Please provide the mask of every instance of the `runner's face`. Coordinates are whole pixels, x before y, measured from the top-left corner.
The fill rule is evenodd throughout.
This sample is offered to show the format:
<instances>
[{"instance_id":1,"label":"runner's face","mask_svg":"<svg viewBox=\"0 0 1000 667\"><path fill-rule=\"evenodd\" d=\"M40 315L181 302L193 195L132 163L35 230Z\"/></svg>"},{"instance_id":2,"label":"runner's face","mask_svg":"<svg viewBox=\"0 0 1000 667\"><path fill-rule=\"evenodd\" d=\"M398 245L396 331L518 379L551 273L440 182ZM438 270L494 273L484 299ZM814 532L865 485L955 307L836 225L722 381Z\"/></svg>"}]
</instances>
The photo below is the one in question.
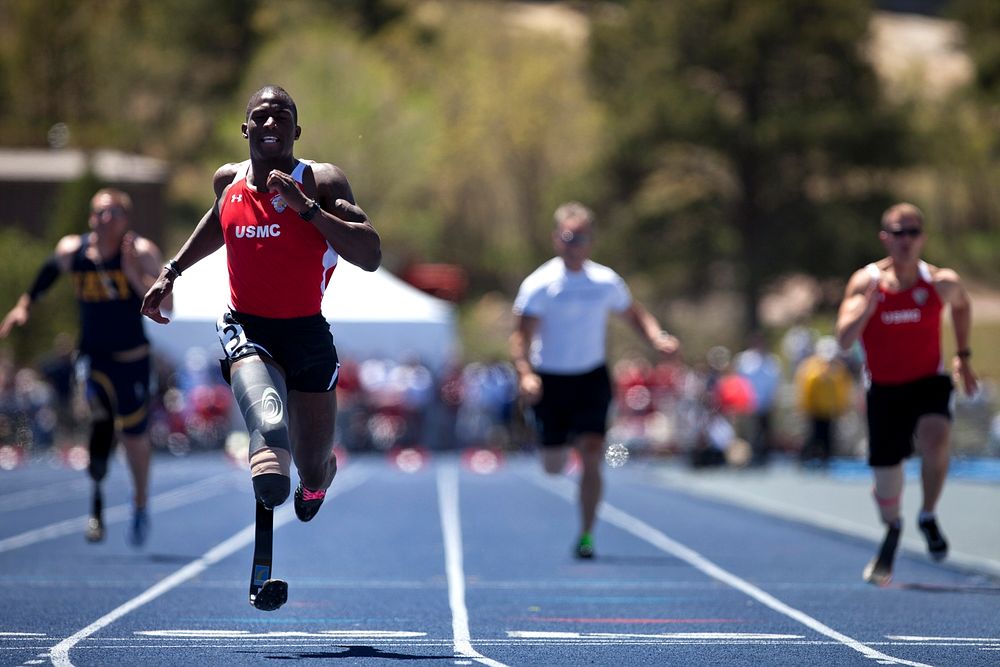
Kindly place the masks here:
<instances>
[{"instance_id":1,"label":"runner's face","mask_svg":"<svg viewBox=\"0 0 1000 667\"><path fill-rule=\"evenodd\" d=\"M925 239L922 224L919 220L911 217L902 217L897 220L885 226L880 233L880 237L888 253L894 260L903 261L917 261L921 254Z\"/></svg>"},{"instance_id":2,"label":"runner's face","mask_svg":"<svg viewBox=\"0 0 1000 667\"><path fill-rule=\"evenodd\" d=\"M557 228L553 235L554 246L557 253L571 268L577 268L585 260L589 258L593 243L593 231L591 226L585 219L571 218L562 222Z\"/></svg>"},{"instance_id":3,"label":"runner's face","mask_svg":"<svg viewBox=\"0 0 1000 667\"><path fill-rule=\"evenodd\" d=\"M89 222L91 229L98 233L111 235L124 234L128 227L128 218L126 210L109 195L102 195L93 200Z\"/></svg>"},{"instance_id":4,"label":"runner's face","mask_svg":"<svg viewBox=\"0 0 1000 667\"><path fill-rule=\"evenodd\" d=\"M291 108L285 102L270 96L266 96L251 110L243 129L244 136L248 139L251 158L270 160L292 155L294 141L299 137L300 129L296 124Z\"/></svg>"}]
</instances>

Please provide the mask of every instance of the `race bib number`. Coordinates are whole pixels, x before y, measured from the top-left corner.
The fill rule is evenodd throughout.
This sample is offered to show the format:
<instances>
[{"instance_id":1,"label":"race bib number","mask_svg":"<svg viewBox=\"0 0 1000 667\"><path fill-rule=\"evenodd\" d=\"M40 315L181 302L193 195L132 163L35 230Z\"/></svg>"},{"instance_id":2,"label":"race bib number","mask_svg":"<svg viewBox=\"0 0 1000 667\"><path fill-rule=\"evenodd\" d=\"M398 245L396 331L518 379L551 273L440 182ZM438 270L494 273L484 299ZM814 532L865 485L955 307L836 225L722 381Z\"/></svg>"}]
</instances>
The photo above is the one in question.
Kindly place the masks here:
<instances>
[{"instance_id":1,"label":"race bib number","mask_svg":"<svg viewBox=\"0 0 1000 667\"><path fill-rule=\"evenodd\" d=\"M219 320L217 324L217 332L226 357L232 361L248 355L254 353L255 349L254 345L248 341L242 325L233 318L227 311Z\"/></svg>"}]
</instances>

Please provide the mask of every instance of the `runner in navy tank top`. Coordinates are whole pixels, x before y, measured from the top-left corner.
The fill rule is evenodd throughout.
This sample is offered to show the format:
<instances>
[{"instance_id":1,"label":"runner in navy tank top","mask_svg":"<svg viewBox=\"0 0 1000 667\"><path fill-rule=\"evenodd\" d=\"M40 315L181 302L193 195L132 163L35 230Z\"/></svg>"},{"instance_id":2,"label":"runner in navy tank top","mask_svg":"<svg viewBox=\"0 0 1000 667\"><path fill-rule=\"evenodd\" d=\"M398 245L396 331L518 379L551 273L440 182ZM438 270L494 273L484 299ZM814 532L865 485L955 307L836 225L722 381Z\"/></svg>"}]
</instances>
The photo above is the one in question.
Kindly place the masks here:
<instances>
[{"instance_id":1,"label":"runner in navy tank top","mask_svg":"<svg viewBox=\"0 0 1000 667\"><path fill-rule=\"evenodd\" d=\"M224 355L223 368L245 420L250 438L249 462L257 507L257 531L249 601L260 610L275 610L287 600L287 583L271 578L272 509L286 500L290 490L290 467L294 460L300 479L293 498L297 518L308 522L316 514L337 471L333 451L336 410L335 390L339 366L328 324L320 311L321 299L338 260L343 259L371 272L381 264L380 237L355 199L345 174L333 164L300 161L292 149L301 132L295 103L283 88L268 85L250 96L242 132L248 143L249 160L220 167L214 177L216 201L144 298L142 312L158 323L169 322L159 311L163 300L186 269L225 244L230 281L231 307L219 317L218 331Z\"/></svg>"},{"instance_id":2,"label":"runner in navy tank top","mask_svg":"<svg viewBox=\"0 0 1000 667\"><path fill-rule=\"evenodd\" d=\"M141 297L159 275L163 257L154 243L128 230L132 204L128 195L120 190L102 189L91 199L90 234L66 236L59 241L53 255L43 267L29 291L22 296L0 325L0 338L7 336L13 328L27 323L32 303L46 291L61 273L69 274L79 306L80 328L77 362L77 377L82 380L90 411L91 424L89 473L94 482L91 510L86 536L90 542L102 541L105 535L101 483L106 474L117 433L121 434L134 486L134 509L128 539L135 546L141 546L147 540L149 521L146 507L151 453L147 434L150 378L150 347L145 335L140 311Z\"/></svg>"},{"instance_id":3,"label":"runner in navy tank top","mask_svg":"<svg viewBox=\"0 0 1000 667\"><path fill-rule=\"evenodd\" d=\"M938 525L935 513L949 465L952 380L945 372L941 351L941 310L949 306L957 350L951 367L954 380L968 395L976 392L978 383L970 363L971 305L957 272L931 265L920 259L925 240L923 215L917 207L903 202L890 208L883 214L879 236L888 256L855 272L848 282L836 324L839 345L846 349L861 340L866 360L869 461L874 477L874 498L887 532L879 550L863 571L863 579L880 586L889 583L901 530L900 505L904 482L903 461L914 453L914 442L922 457L923 503L916 523L926 539L931 557L938 561L946 557L948 545Z\"/></svg>"}]
</instances>

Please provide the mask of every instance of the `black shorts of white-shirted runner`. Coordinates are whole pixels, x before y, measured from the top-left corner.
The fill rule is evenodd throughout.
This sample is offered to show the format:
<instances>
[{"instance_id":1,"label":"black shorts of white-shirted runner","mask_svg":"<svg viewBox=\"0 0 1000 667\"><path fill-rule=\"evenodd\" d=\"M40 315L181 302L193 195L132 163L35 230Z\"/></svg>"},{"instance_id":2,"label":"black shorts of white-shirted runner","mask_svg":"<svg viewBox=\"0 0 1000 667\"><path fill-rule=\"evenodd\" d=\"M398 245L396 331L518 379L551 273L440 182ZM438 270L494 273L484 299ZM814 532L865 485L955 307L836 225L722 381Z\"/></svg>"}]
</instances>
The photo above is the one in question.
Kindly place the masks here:
<instances>
[{"instance_id":1,"label":"black shorts of white-shirted runner","mask_svg":"<svg viewBox=\"0 0 1000 667\"><path fill-rule=\"evenodd\" d=\"M557 447L569 444L574 437L586 433L604 435L607 427L607 416L612 396L611 384L606 365L581 374L567 375L539 372L542 383L542 397L533 408L542 447Z\"/></svg>"}]
</instances>

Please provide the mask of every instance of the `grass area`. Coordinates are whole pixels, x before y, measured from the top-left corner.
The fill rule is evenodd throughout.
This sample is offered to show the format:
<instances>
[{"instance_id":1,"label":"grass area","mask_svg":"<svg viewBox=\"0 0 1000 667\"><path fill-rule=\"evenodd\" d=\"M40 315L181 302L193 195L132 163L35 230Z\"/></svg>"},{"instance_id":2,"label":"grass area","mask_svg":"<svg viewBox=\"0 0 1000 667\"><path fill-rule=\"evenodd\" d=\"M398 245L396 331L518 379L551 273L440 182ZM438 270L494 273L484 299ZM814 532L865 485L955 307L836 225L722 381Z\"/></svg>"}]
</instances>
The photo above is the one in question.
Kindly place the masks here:
<instances>
[{"instance_id":1,"label":"grass area","mask_svg":"<svg viewBox=\"0 0 1000 667\"><path fill-rule=\"evenodd\" d=\"M987 321L989 322L974 322L972 331L970 345L973 351L972 364L975 371L981 379L990 380L995 383L1000 381L1000 347L996 343L1000 338L1000 322ZM950 328L945 332L944 343L944 350L950 356L954 351L954 338Z\"/></svg>"}]
</instances>

